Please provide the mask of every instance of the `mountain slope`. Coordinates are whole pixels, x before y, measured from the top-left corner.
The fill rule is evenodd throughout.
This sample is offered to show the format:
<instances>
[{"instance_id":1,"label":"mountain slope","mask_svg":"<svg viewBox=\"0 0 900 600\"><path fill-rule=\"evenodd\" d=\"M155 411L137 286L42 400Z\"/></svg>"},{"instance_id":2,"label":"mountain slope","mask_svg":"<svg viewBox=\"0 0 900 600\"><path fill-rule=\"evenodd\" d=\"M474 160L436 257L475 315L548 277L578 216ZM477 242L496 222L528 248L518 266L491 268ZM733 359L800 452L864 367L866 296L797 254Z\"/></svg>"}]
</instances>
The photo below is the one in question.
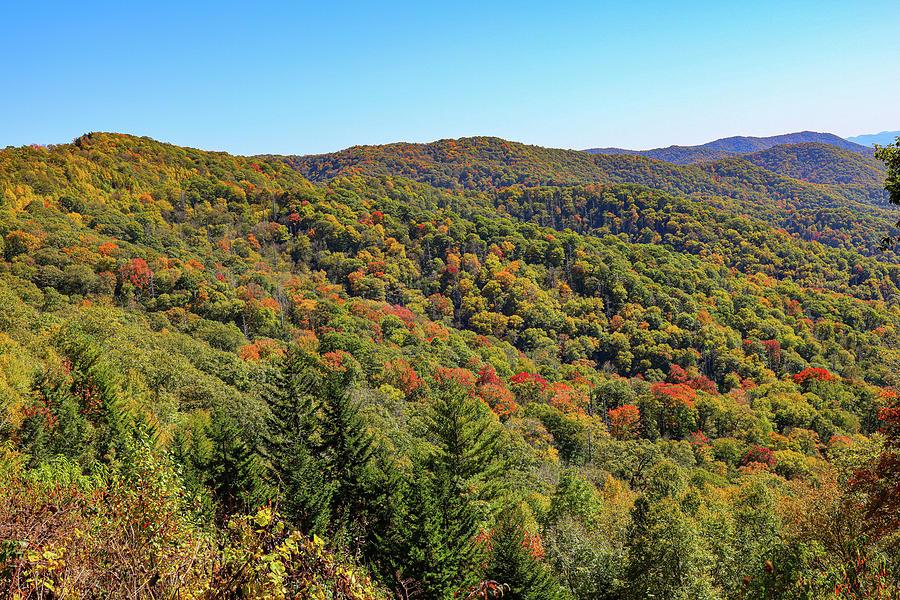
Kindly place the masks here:
<instances>
[{"instance_id":1,"label":"mountain slope","mask_svg":"<svg viewBox=\"0 0 900 600\"><path fill-rule=\"evenodd\" d=\"M828 144L818 143L794 144L780 145L761 151L741 156L742 159L771 171L812 183L833 185L840 184L859 184L883 187L885 175L885 168L882 162L874 158Z\"/></svg>"},{"instance_id":2,"label":"mountain slope","mask_svg":"<svg viewBox=\"0 0 900 600\"><path fill-rule=\"evenodd\" d=\"M871 148L850 142L833 134L806 131L767 137L757 137L737 136L719 139L701 145L691 146L673 146L642 151L627 150L616 148L597 148L585 150L585 152L596 154L623 154L638 155L679 164L691 164L759 151L783 144L812 143L828 144L865 155L870 157L873 152Z\"/></svg>"},{"instance_id":3,"label":"mountain slope","mask_svg":"<svg viewBox=\"0 0 900 600\"><path fill-rule=\"evenodd\" d=\"M419 144L400 143L381 146L356 146L333 154L285 157L285 161L311 181L325 181L337 176L358 175L399 175L444 188L489 190L516 185L571 185L589 183L637 183L675 194L701 199L713 206L758 217L807 239L817 239L831 245L877 251L881 239L891 231L899 213L895 208L873 205L872 190L852 186L813 184L782 175L737 158L696 165L677 165L640 156L596 154L531 146L489 137L478 137Z\"/></svg>"},{"instance_id":4,"label":"mountain slope","mask_svg":"<svg viewBox=\"0 0 900 600\"><path fill-rule=\"evenodd\" d=\"M830 193L841 195L850 200L884 206L888 204L887 197L884 187L885 169L884 164L875 158L826 144L809 143L781 145L755 153L742 155L742 159L776 173L806 182L820 185Z\"/></svg>"},{"instance_id":5,"label":"mountain slope","mask_svg":"<svg viewBox=\"0 0 900 600\"><path fill-rule=\"evenodd\" d=\"M738 156L739 152L721 148L693 146L670 146L670 147L647 150L631 150L612 147L606 148L594 148L583 151L590 154L603 154L614 155L618 154L644 157L682 165L693 164Z\"/></svg>"},{"instance_id":6,"label":"mountain slope","mask_svg":"<svg viewBox=\"0 0 900 600\"><path fill-rule=\"evenodd\" d=\"M576 335L566 320L566 293L543 294L564 279L574 290L605 298L609 310L625 309L628 300L651 304L668 293L704 293L736 276L751 278L763 273L818 294L820 288L850 300L861 311L865 302L898 302L900 269L856 253L798 240L766 224L695 199L677 197L634 184L494 189L450 192L392 176L341 177L313 186L279 160L252 159L180 148L126 135L92 134L69 145L0 151L5 270L0 271L36 299L51 290L73 301L107 296L165 318L158 326L193 333L210 327L184 313L238 327L215 341L231 352L240 346L240 336L280 338L293 318L312 325L304 306L304 293L331 295L322 276L356 298L432 307L434 315L444 314L442 304L423 295L446 294L454 326L491 332L526 351L535 345L525 332L543 322L554 335ZM493 254L519 278L534 278L521 298L510 292L504 297L484 279L474 287L462 284L463 271L476 279L491 277L498 265L481 270ZM627 266L621 274L589 275L573 263L601 258ZM731 160L706 167L719 178L744 177L744 161ZM482 311L519 317L500 328L474 317ZM648 276L646 281L625 277L624 296L614 289L630 271ZM809 316L824 317L823 307L811 303ZM678 271L692 275L676 282Z\"/></svg>"},{"instance_id":7,"label":"mountain slope","mask_svg":"<svg viewBox=\"0 0 900 600\"><path fill-rule=\"evenodd\" d=\"M642 571L672 572L671 597L799 597L794 582L805 582L802 597L824 598L870 555L884 572L875 581L886 597L897 597L892 539L852 538L849 557L819 539L861 516L834 471L867 458L885 401L896 396L900 355L900 266L794 236L734 210L801 183L735 158L688 169L639 157L589 157L502 142L412 150L409 155L361 150L372 162L326 165L337 177L311 183L281 158L250 158L186 149L126 135L92 134L58 146L0 150L0 533L15 543L0 558L0 589L45 598L50 585L79 597L143 597L144 590L171 597L306 596L326 589L350 600L465 597L482 589L540 581L542 598L648 597ZM605 172L606 163L701 190L688 199L632 183L493 187L505 177L576 177ZM824 563L781 559L814 544ZM442 180L444 188L388 174L391 168ZM824 489L831 504L810 528L805 508L821 505ZM735 191L735 198L707 197L702 188L716 184ZM683 548L702 559L702 568L684 569ZM768 561L778 565L779 578L760 567Z\"/></svg>"}]
</instances>

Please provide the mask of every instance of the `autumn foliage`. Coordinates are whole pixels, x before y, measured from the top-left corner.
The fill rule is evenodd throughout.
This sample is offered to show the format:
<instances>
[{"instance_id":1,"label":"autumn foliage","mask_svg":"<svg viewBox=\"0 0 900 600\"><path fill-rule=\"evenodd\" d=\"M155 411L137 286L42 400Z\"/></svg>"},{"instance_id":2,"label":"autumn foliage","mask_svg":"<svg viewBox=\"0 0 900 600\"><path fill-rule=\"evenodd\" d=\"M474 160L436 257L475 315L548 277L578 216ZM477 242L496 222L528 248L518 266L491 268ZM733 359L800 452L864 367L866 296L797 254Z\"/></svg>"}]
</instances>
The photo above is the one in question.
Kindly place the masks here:
<instances>
[{"instance_id":1,"label":"autumn foliage","mask_svg":"<svg viewBox=\"0 0 900 600\"><path fill-rule=\"evenodd\" d=\"M756 446L748 450L741 460L741 464L745 466L754 464L755 463L762 465L770 469L774 467L777 461L773 451L769 448L760 446Z\"/></svg>"},{"instance_id":2,"label":"autumn foliage","mask_svg":"<svg viewBox=\"0 0 900 600\"><path fill-rule=\"evenodd\" d=\"M134 258L122 265L119 270L121 279L130 283L139 289L144 289L149 284L151 275L149 267L146 261L140 258Z\"/></svg>"},{"instance_id":3,"label":"autumn foliage","mask_svg":"<svg viewBox=\"0 0 900 600\"><path fill-rule=\"evenodd\" d=\"M631 405L624 405L607 411L610 425L610 433L618 439L633 439L639 435L641 427L640 412L637 406Z\"/></svg>"},{"instance_id":4,"label":"autumn foliage","mask_svg":"<svg viewBox=\"0 0 900 600\"><path fill-rule=\"evenodd\" d=\"M405 600L455 597L554 600L577 598L805 598L896 597L900 424L891 365L900 359L900 272L894 250L874 251L893 219L868 156L827 166L798 159L836 155L805 148L683 166L635 156L598 155L525 146L489 137L352 149L314 157L243 157L164 145L147 138L97 133L58 146L9 148L0 152L0 586L16 585L21 597L240 597L381 598L387 592ZM476 544L479 530L490 531L491 545Z\"/></svg>"},{"instance_id":5,"label":"autumn foliage","mask_svg":"<svg viewBox=\"0 0 900 600\"><path fill-rule=\"evenodd\" d=\"M881 425L880 431L884 434L884 449L874 463L856 471L851 483L854 490L863 494L866 499L865 509L866 525L873 535L886 536L900 529L900 409L894 399L893 405L882 408L879 413Z\"/></svg>"},{"instance_id":6,"label":"autumn foliage","mask_svg":"<svg viewBox=\"0 0 900 600\"><path fill-rule=\"evenodd\" d=\"M796 383L801 384L813 381L821 381L825 382L832 381L836 378L825 369L819 368L808 368L794 375L793 374L793 379Z\"/></svg>"}]
</instances>

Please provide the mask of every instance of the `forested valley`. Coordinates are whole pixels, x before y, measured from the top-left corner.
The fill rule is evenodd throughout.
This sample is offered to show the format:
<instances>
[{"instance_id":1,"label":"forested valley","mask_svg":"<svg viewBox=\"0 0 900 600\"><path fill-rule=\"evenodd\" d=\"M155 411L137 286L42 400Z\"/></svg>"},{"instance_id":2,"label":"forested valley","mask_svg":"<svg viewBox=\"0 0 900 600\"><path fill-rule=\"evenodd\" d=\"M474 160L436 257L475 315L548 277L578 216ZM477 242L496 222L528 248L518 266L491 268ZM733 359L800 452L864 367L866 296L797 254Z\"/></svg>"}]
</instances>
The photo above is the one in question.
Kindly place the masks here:
<instances>
[{"instance_id":1,"label":"forested valley","mask_svg":"<svg viewBox=\"0 0 900 600\"><path fill-rule=\"evenodd\" d=\"M687 165L636 156L555 150L489 138L359 147L328 155L246 157L179 147L124 134L90 133L64 145L9 147L0 152L0 590L11 598L284 598L394 600L892 599L900 597L900 258L893 248L900 197L900 148L882 149L873 157L826 144L799 143Z\"/></svg>"}]
</instances>

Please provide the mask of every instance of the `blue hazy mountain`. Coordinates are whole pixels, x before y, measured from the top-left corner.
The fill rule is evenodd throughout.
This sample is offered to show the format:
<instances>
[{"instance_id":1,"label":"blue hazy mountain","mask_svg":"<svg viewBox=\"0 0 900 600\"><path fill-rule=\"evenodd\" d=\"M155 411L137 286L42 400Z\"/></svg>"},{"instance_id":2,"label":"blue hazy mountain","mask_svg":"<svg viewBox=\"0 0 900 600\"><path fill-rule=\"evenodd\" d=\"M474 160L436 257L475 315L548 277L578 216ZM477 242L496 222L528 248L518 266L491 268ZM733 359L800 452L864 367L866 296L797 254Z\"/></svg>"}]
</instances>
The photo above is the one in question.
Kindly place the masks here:
<instances>
[{"instance_id":1,"label":"blue hazy mountain","mask_svg":"<svg viewBox=\"0 0 900 600\"><path fill-rule=\"evenodd\" d=\"M893 144L899 136L900 138L900 131L883 131L876 134L864 134L857 136L846 138L849 141L866 146L871 146L875 144L882 145Z\"/></svg>"},{"instance_id":2,"label":"blue hazy mountain","mask_svg":"<svg viewBox=\"0 0 900 600\"><path fill-rule=\"evenodd\" d=\"M737 156L769 149L777 145L812 143L827 144L869 156L874 152L870 146L858 144L844 139L834 134L807 131L766 137L737 136L719 139L701 145L691 146L673 146L640 151L617 148L592 148L584 151L593 154L621 154L638 155L661 160L676 164L693 164Z\"/></svg>"}]
</instances>

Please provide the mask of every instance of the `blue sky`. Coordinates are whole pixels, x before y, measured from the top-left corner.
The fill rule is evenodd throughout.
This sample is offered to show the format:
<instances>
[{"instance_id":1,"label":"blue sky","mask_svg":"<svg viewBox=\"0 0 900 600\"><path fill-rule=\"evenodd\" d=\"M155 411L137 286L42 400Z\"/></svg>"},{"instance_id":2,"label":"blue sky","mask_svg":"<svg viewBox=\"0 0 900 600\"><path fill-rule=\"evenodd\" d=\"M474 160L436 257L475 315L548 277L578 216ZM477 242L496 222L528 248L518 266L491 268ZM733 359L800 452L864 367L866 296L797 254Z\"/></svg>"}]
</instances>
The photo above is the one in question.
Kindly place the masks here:
<instances>
[{"instance_id":1,"label":"blue sky","mask_svg":"<svg viewBox=\"0 0 900 600\"><path fill-rule=\"evenodd\" d=\"M638 148L700 143L728 135L767 135L808 129L848 136L900 128L900 5L896 0L856 2L677 1L561 2L423 2L268 3L189 2L82 2L6 3L0 41L0 78L5 88L0 96L0 146L67 142L87 131L115 131L146 135L163 141L242 154L328 152L352 145L489 135L552 147L579 148L607 146Z\"/></svg>"}]
</instances>

